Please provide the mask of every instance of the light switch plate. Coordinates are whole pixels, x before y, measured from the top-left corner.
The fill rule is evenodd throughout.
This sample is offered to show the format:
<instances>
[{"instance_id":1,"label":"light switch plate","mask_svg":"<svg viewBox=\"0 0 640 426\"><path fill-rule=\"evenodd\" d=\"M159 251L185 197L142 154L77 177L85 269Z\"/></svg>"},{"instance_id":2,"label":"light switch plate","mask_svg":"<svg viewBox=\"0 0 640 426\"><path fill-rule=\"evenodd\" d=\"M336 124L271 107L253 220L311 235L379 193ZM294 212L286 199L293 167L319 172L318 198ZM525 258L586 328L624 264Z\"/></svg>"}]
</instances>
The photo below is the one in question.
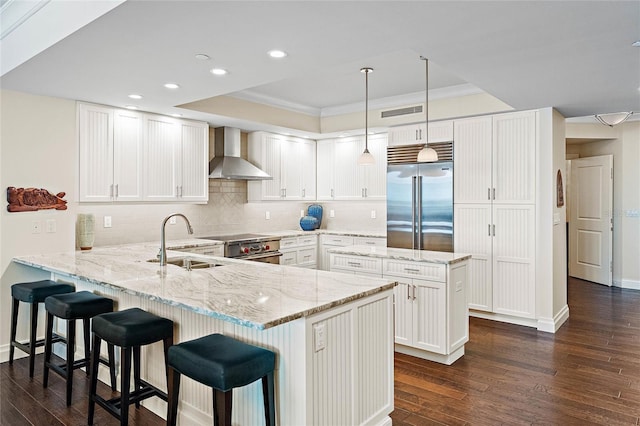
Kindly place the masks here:
<instances>
[{"instance_id":1,"label":"light switch plate","mask_svg":"<svg viewBox=\"0 0 640 426\"><path fill-rule=\"evenodd\" d=\"M335 212L332 208L329 213L330 213L329 216L333 218L334 216L335 218Z\"/></svg>"},{"instance_id":2,"label":"light switch plate","mask_svg":"<svg viewBox=\"0 0 640 426\"><path fill-rule=\"evenodd\" d=\"M54 233L57 231L56 220L54 219L47 219L46 222L46 232L49 233Z\"/></svg>"},{"instance_id":3,"label":"light switch plate","mask_svg":"<svg viewBox=\"0 0 640 426\"><path fill-rule=\"evenodd\" d=\"M371 219L376 219L376 210L371 210Z\"/></svg>"},{"instance_id":4,"label":"light switch plate","mask_svg":"<svg viewBox=\"0 0 640 426\"><path fill-rule=\"evenodd\" d=\"M111 228L112 226L112 220L111 216L104 216L103 221L103 227L106 228Z\"/></svg>"},{"instance_id":5,"label":"light switch plate","mask_svg":"<svg viewBox=\"0 0 640 426\"><path fill-rule=\"evenodd\" d=\"M325 348L326 346L326 330L325 323L324 322L313 325L314 333L314 350L317 352Z\"/></svg>"},{"instance_id":6,"label":"light switch plate","mask_svg":"<svg viewBox=\"0 0 640 426\"><path fill-rule=\"evenodd\" d=\"M271 212L267 211L265 213L265 220L270 220L270 213Z\"/></svg>"}]
</instances>

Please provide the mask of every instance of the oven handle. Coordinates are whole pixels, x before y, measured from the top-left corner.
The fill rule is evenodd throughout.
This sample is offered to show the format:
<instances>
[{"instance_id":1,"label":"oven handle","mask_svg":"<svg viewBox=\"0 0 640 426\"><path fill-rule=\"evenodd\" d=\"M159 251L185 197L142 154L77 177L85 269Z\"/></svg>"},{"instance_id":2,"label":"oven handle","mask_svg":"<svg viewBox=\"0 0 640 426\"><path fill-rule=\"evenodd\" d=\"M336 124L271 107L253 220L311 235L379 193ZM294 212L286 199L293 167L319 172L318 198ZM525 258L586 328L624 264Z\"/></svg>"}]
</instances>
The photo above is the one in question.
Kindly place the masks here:
<instances>
[{"instance_id":1,"label":"oven handle","mask_svg":"<svg viewBox=\"0 0 640 426\"><path fill-rule=\"evenodd\" d=\"M253 255L237 257L236 259L245 260L253 260L263 258L274 257L278 257L283 256L283 253L278 251L271 251L273 252L264 253Z\"/></svg>"}]
</instances>

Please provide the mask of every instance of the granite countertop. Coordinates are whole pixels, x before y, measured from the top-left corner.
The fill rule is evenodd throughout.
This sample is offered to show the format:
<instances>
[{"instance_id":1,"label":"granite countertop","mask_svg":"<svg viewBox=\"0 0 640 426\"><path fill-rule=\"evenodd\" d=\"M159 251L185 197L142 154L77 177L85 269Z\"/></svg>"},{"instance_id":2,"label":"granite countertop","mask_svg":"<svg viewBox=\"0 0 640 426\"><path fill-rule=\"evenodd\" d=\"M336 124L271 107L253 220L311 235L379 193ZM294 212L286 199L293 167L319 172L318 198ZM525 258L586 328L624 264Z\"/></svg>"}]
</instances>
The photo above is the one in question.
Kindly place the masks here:
<instances>
[{"instance_id":1,"label":"granite countertop","mask_svg":"<svg viewBox=\"0 0 640 426\"><path fill-rule=\"evenodd\" d=\"M345 231L335 230L319 229L311 231L295 230L290 230L266 232L258 232L262 234L277 236L282 238L309 235L319 235L323 234L359 237L365 237L386 238L386 234L372 231Z\"/></svg>"},{"instance_id":2,"label":"granite countertop","mask_svg":"<svg viewBox=\"0 0 640 426\"><path fill-rule=\"evenodd\" d=\"M471 255L467 254L418 250L398 248L382 247L357 245L329 249L329 253L352 255L389 259L431 263L448 264L454 264L471 258Z\"/></svg>"},{"instance_id":3,"label":"granite countertop","mask_svg":"<svg viewBox=\"0 0 640 426\"><path fill-rule=\"evenodd\" d=\"M186 256L195 259L209 260L222 266L189 271L171 264L164 267L146 261L157 257L158 243L146 243L95 248L90 251L82 251L14 257L14 262L58 274L144 297L252 328L265 329L319 312L392 288L396 283L389 280L301 268L209 256L187 254L168 250L169 257ZM175 248L187 247L193 240L168 241L167 246Z\"/></svg>"}]
</instances>

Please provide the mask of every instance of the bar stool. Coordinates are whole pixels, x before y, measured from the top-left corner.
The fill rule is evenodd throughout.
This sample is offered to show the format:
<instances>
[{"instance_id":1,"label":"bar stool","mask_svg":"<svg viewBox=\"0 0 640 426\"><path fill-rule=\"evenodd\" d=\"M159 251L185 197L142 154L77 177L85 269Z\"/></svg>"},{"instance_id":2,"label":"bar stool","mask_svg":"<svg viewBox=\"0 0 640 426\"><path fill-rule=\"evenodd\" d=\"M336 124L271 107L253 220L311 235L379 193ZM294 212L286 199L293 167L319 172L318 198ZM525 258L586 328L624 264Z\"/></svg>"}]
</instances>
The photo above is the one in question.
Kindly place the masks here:
<instances>
[{"instance_id":1,"label":"bar stool","mask_svg":"<svg viewBox=\"0 0 640 426\"><path fill-rule=\"evenodd\" d=\"M43 303L48 296L73 292L76 290L72 284L60 283L50 280L42 280L33 282L18 283L11 285L11 292L13 301L10 337L10 345L9 364L13 363L15 347L29 354L29 377L33 378L36 347L44 346L44 339L36 340L37 330L37 323L39 303ZM16 340L17 324L19 305L20 301L31 304L30 337L29 343L21 343ZM62 341L63 337L56 335L53 336L53 341Z\"/></svg>"},{"instance_id":2,"label":"bar stool","mask_svg":"<svg viewBox=\"0 0 640 426\"><path fill-rule=\"evenodd\" d=\"M149 383L140 379L140 347L163 340L166 370L167 352L173 341L173 321L152 314L138 308L133 308L122 311L107 313L95 316L92 322L93 348L91 352L89 405L88 412L88 424L92 426L96 402L112 415L120 420L121 425L128 425L128 409L130 404L134 404L138 408L142 400L156 395L167 402L167 394ZM102 339L121 348L121 394L119 398L105 399L96 394L97 380L98 356ZM134 368L134 391L130 392L131 359L133 354Z\"/></svg>"},{"instance_id":3,"label":"bar stool","mask_svg":"<svg viewBox=\"0 0 640 426\"><path fill-rule=\"evenodd\" d=\"M47 388L50 369L62 376L66 381L66 406L71 405L73 377L73 371L78 368L86 367L86 374L89 375L89 365L90 343L89 339L90 331L89 323L91 318L99 314L113 311L113 300L85 291L50 296L45 299L45 308L47 312L45 346L45 359L44 364L43 387ZM64 340L67 351L65 364L59 365L51 363L51 359L53 343L53 316L67 320L67 336ZM76 324L77 319L82 319L84 324L84 358L74 362L75 346ZM116 383L113 345L109 345L109 363L101 359L100 361L109 366L112 390L116 391Z\"/></svg>"},{"instance_id":4,"label":"bar stool","mask_svg":"<svg viewBox=\"0 0 640 426\"><path fill-rule=\"evenodd\" d=\"M169 373L169 401L167 419L167 425L176 426L180 375L182 374L208 386L213 388L213 403L214 425L231 426L232 389L247 385L261 378L262 383L266 426L275 425L274 379L275 361L275 353L266 349L244 343L238 340L219 334L214 334L175 345L169 348L168 355Z\"/></svg>"}]
</instances>

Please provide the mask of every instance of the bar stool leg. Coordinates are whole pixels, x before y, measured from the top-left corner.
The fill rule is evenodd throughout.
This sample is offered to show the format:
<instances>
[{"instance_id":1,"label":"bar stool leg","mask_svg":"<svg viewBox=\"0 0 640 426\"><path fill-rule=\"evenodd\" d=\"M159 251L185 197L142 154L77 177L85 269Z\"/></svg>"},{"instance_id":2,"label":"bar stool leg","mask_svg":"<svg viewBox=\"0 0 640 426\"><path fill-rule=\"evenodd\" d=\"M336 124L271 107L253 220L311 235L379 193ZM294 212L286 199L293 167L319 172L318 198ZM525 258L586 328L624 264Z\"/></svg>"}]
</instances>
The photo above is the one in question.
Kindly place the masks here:
<instances>
[{"instance_id":1,"label":"bar stool leg","mask_svg":"<svg viewBox=\"0 0 640 426\"><path fill-rule=\"evenodd\" d=\"M67 333L66 346L67 350L66 371L66 405L69 406L71 405L71 401L73 380L73 371L75 348L75 339L76 321L72 319L67 321Z\"/></svg>"},{"instance_id":2,"label":"bar stool leg","mask_svg":"<svg viewBox=\"0 0 640 426\"><path fill-rule=\"evenodd\" d=\"M53 326L53 315L47 312L46 321L45 344L44 362L43 377L43 388L47 388L48 384L49 373L52 350L53 342L52 344Z\"/></svg>"},{"instance_id":3,"label":"bar stool leg","mask_svg":"<svg viewBox=\"0 0 640 426\"><path fill-rule=\"evenodd\" d=\"M217 389L213 389L214 419L214 426L231 426L232 398L232 389L225 392Z\"/></svg>"},{"instance_id":4,"label":"bar stool leg","mask_svg":"<svg viewBox=\"0 0 640 426\"><path fill-rule=\"evenodd\" d=\"M29 364L29 377L33 379L35 358L36 346L36 336L38 313L38 306L39 304L35 302L31 304L31 320L29 356L30 357Z\"/></svg>"},{"instance_id":5,"label":"bar stool leg","mask_svg":"<svg viewBox=\"0 0 640 426\"><path fill-rule=\"evenodd\" d=\"M173 333L172 335L164 339L163 338L164 357L165 369L165 373L167 380L167 388L169 385L169 371L168 358L168 354L169 346L170 348L173 344Z\"/></svg>"},{"instance_id":6,"label":"bar stool leg","mask_svg":"<svg viewBox=\"0 0 640 426\"><path fill-rule=\"evenodd\" d=\"M17 326L17 322L19 305L20 301L17 299L13 298L12 311L11 327L10 346L9 362L10 366L13 363L15 347L13 343L16 339Z\"/></svg>"},{"instance_id":7,"label":"bar stool leg","mask_svg":"<svg viewBox=\"0 0 640 426\"><path fill-rule=\"evenodd\" d=\"M98 379L97 377L99 361L101 340L94 332L93 337L93 349L91 353L90 370L90 387L89 394L88 417L88 425L93 425L93 421L95 410L95 397L97 389L97 383ZM110 345L112 352L114 346ZM114 358L110 357L112 361Z\"/></svg>"},{"instance_id":8,"label":"bar stool leg","mask_svg":"<svg viewBox=\"0 0 640 426\"><path fill-rule=\"evenodd\" d=\"M108 346L108 354L110 374L111 388L114 393L117 389L116 382L115 357L114 345L109 343ZM99 358L100 354L98 349L97 357Z\"/></svg>"},{"instance_id":9,"label":"bar stool leg","mask_svg":"<svg viewBox=\"0 0 640 426\"><path fill-rule=\"evenodd\" d=\"M128 423L128 414L130 391L130 382L131 366L132 350L131 346L126 348L121 348L121 362L122 366L121 371L121 393L120 416L121 426L126 426Z\"/></svg>"},{"instance_id":10,"label":"bar stool leg","mask_svg":"<svg viewBox=\"0 0 640 426\"><path fill-rule=\"evenodd\" d=\"M181 377L180 373L173 368L169 367L167 372L168 378L168 402L167 425L170 426L176 426L177 420L177 415L179 398L180 378Z\"/></svg>"},{"instance_id":11,"label":"bar stool leg","mask_svg":"<svg viewBox=\"0 0 640 426\"><path fill-rule=\"evenodd\" d=\"M134 392L137 392L142 387L140 381L140 353L141 349L139 345L133 348L133 354L134 376ZM136 399L135 406L136 408L140 408L140 402Z\"/></svg>"},{"instance_id":12,"label":"bar stool leg","mask_svg":"<svg viewBox=\"0 0 640 426\"><path fill-rule=\"evenodd\" d=\"M271 372L262 378L262 383L264 403L265 416L266 426L275 426L275 409L274 386L274 374L275 373Z\"/></svg>"},{"instance_id":13,"label":"bar stool leg","mask_svg":"<svg viewBox=\"0 0 640 426\"><path fill-rule=\"evenodd\" d=\"M84 350L84 356L86 365L85 369L87 378L89 375L90 371L89 367L90 353L90 318L83 318L83 328Z\"/></svg>"}]
</instances>

